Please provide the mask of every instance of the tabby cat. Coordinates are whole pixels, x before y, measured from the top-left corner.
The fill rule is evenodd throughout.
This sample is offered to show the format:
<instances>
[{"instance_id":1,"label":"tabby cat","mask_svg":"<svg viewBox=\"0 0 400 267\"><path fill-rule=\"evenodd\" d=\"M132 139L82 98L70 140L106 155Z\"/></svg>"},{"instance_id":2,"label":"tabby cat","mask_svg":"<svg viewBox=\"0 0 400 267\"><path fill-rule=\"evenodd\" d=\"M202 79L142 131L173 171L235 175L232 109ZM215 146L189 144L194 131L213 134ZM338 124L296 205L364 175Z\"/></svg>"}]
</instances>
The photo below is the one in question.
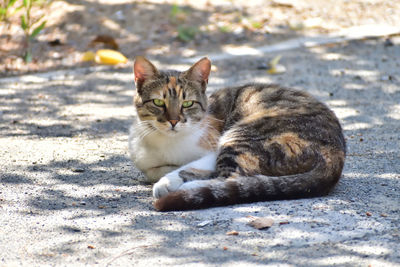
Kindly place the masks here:
<instances>
[{"instance_id":1,"label":"tabby cat","mask_svg":"<svg viewBox=\"0 0 400 267\"><path fill-rule=\"evenodd\" d=\"M346 146L339 121L329 108L304 92L269 84L251 84L219 90L207 98L206 91L211 65L209 58L201 59L185 72L171 71L160 71L144 57L137 57L134 64L134 70L136 89L134 100L137 115L130 131L129 143L131 159L138 168L143 171L149 181L154 182L153 195L157 199L154 205L157 210L162 211L196 209L250 202L311 197L326 195L339 180L345 160Z\"/></svg>"}]
</instances>

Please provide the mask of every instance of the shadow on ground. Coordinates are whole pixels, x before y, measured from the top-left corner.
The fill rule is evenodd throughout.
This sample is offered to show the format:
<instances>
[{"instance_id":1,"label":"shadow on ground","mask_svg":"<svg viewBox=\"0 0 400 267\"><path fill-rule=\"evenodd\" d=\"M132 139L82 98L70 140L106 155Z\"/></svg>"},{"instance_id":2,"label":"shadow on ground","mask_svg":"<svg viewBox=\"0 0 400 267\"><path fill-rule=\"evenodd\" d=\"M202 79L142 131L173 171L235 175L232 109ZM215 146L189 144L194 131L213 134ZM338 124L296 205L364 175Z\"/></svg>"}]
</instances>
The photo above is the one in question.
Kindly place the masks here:
<instances>
[{"instance_id":1,"label":"shadow on ground","mask_svg":"<svg viewBox=\"0 0 400 267\"><path fill-rule=\"evenodd\" d=\"M27 208L21 216L29 215L29 210L42 216L57 216L58 212L67 211L71 213L49 231L79 237L77 242L61 241L49 250L54 254L49 260L67 255L78 255L88 263L99 262L111 265L123 263L128 259L134 264L150 258L166 259L173 264L201 263L206 264L260 263L320 266L337 262L345 264L378 260L395 265L400 260L391 244L400 242L399 233L393 230L399 227L398 204L400 190L399 183L400 119L399 115L400 79L396 71L400 65L400 46L385 47L383 40L367 40L306 50L289 51L282 60L289 70L282 76L267 76L264 70L256 69L266 58L249 57L216 63L218 70L213 76L226 80L225 84L240 84L256 81L274 82L306 90L328 104L340 116L348 144L348 155L343 179L329 197L306 200L279 201L187 212L157 213L152 209L150 187L140 182L141 174L130 164L125 148L129 126L133 114L131 104L133 87L131 69L102 71L61 81L50 81L43 84L1 84L1 102L0 141L7 142L18 140L67 143L77 140L82 144L82 150L87 149L86 143L95 142L99 147L92 152L98 155L97 159L87 162L83 159L66 158L49 156L41 163L7 161L9 171L3 171L0 182L6 187L17 186L35 187L40 193L27 198ZM271 229L263 231L254 230L243 223L248 215L274 217L277 223ZM110 227L79 225L80 220L105 217L116 220ZM89 242L96 245L92 252L81 252L83 243L85 247ZM239 236L225 235L230 230L239 230ZM203 227L197 224L206 220L212 221ZM4 158L13 151L3 151ZM13 205L6 198L4 205ZM216 90L210 78L211 90ZM14 172L21 167L23 174ZM375 249L371 250L363 248L369 245ZM42 152L30 150L33 154ZM85 155L91 152L81 151ZM366 214L372 210L372 216Z\"/></svg>"}]
</instances>

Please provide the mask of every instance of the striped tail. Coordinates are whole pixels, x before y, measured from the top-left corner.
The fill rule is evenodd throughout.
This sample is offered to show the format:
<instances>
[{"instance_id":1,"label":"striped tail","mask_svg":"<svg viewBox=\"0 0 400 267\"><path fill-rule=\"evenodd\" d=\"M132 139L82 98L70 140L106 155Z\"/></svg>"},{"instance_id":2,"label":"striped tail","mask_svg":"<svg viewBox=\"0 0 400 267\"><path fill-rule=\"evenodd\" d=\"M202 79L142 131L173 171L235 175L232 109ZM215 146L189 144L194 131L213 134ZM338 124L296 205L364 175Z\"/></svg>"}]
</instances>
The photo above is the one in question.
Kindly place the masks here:
<instances>
[{"instance_id":1,"label":"striped tail","mask_svg":"<svg viewBox=\"0 0 400 267\"><path fill-rule=\"evenodd\" d=\"M247 177L243 176L228 178L223 180L219 178L209 180L208 186L173 192L157 200L154 204L155 208L159 211L168 211L189 210L206 208L218 206L224 206L242 203L246 203L273 200L303 198L320 196L325 195L330 191L340 178L342 167L334 171L324 164L315 166L311 171L305 173L283 176L269 176L259 175Z\"/></svg>"}]
</instances>

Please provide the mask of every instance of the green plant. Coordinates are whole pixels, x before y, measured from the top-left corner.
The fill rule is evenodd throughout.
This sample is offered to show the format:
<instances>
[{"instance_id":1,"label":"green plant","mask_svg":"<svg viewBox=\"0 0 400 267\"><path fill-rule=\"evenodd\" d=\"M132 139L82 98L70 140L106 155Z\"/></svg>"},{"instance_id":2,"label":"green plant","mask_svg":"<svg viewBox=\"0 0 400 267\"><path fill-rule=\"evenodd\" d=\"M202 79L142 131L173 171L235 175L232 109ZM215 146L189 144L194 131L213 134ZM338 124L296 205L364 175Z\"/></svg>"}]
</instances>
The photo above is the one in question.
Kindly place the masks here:
<instances>
[{"instance_id":1,"label":"green plant","mask_svg":"<svg viewBox=\"0 0 400 267\"><path fill-rule=\"evenodd\" d=\"M194 39L199 30L197 27L183 26L179 26L178 29L178 39L179 39L184 42L188 42Z\"/></svg>"},{"instance_id":2,"label":"green plant","mask_svg":"<svg viewBox=\"0 0 400 267\"><path fill-rule=\"evenodd\" d=\"M12 9L15 4L18 1L16 0L3 0L1 4L0 5L0 21L8 22L9 17L10 17L22 7Z\"/></svg>"},{"instance_id":3,"label":"green plant","mask_svg":"<svg viewBox=\"0 0 400 267\"><path fill-rule=\"evenodd\" d=\"M257 29L261 29L263 27L263 23L258 21L252 21L251 24L252 28Z\"/></svg>"},{"instance_id":4,"label":"green plant","mask_svg":"<svg viewBox=\"0 0 400 267\"><path fill-rule=\"evenodd\" d=\"M171 8L169 16L171 23L176 24L186 21L187 17L187 11L182 8L178 5L177 4L173 4Z\"/></svg>"},{"instance_id":5,"label":"green plant","mask_svg":"<svg viewBox=\"0 0 400 267\"><path fill-rule=\"evenodd\" d=\"M223 33L228 33L232 32L232 27L229 25L223 25L219 27L218 26L219 31Z\"/></svg>"},{"instance_id":6,"label":"green plant","mask_svg":"<svg viewBox=\"0 0 400 267\"><path fill-rule=\"evenodd\" d=\"M23 0L23 13L20 18L21 18L21 28L23 29L25 36L26 48L25 52L24 57L25 62L32 62L32 54L31 43L35 38L43 29L45 26L47 21L43 20L44 16L43 14L40 18L32 19L31 12L33 5L37 5L42 8L47 1L39 0Z\"/></svg>"},{"instance_id":7,"label":"green plant","mask_svg":"<svg viewBox=\"0 0 400 267\"><path fill-rule=\"evenodd\" d=\"M183 12L181 8L176 4L173 4L170 11L170 16L172 17L176 17L179 13Z\"/></svg>"}]
</instances>

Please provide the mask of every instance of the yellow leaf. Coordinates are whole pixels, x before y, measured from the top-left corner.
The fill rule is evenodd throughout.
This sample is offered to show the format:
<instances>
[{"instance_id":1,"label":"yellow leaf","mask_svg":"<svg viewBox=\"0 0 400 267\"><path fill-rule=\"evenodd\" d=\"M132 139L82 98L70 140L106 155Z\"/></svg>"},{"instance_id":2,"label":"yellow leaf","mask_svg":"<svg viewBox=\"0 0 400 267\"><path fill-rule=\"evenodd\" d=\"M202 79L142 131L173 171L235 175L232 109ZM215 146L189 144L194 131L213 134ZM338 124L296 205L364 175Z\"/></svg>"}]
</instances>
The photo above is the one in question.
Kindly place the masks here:
<instances>
[{"instance_id":1,"label":"yellow leaf","mask_svg":"<svg viewBox=\"0 0 400 267\"><path fill-rule=\"evenodd\" d=\"M100 64L115 65L121 63L125 63L127 62L127 58L121 53L117 51L108 49L101 49L96 52L95 61L96 63Z\"/></svg>"},{"instance_id":2,"label":"yellow leaf","mask_svg":"<svg viewBox=\"0 0 400 267\"><path fill-rule=\"evenodd\" d=\"M273 67L268 69L267 72L269 74L281 74L285 72L286 72L286 67L282 65L279 64Z\"/></svg>"},{"instance_id":3,"label":"yellow leaf","mask_svg":"<svg viewBox=\"0 0 400 267\"><path fill-rule=\"evenodd\" d=\"M84 53L82 57L82 61L93 61L95 57L95 55L92 51L88 51Z\"/></svg>"},{"instance_id":4,"label":"yellow leaf","mask_svg":"<svg viewBox=\"0 0 400 267\"><path fill-rule=\"evenodd\" d=\"M286 72L286 67L280 64L278 64L282 56L280 55L278 55L271 60L268 65L269 65L269 70L268 68L267 73L272 74L280 74Z\"/></svg>"},{"instance_id":5,"label":"yellow leaf","mask_svg":"<svg viewBox=\"0 0 400 267\"><path fill-rule=\"evenodd\" d=\"M269 63L270 68L274 68L279 62L282 56L281 55L277 55L279 56L274 57Z\"/></svg>"}]
</instances>

